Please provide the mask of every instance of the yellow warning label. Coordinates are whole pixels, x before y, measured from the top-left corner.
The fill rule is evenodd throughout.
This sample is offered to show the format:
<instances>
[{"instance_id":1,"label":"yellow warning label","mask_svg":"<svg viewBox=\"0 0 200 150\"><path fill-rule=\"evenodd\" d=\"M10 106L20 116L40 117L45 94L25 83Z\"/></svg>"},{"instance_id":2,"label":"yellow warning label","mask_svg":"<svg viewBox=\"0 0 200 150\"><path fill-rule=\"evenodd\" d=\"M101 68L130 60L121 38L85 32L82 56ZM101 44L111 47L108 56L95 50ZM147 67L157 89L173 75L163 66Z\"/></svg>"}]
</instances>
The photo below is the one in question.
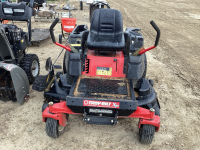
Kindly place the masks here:
<instances>
[{"instance_id":1,"label":"yellow warning label","mask_svg":"<svg viewBox=\"0 0 200 150\"><path fill-rule=\"evenodd\" d=\"M111 76L112 74L112 68L106 67L97 67L96 75L106 75Z\"/></svg>"},{"instance_id":2,"label":"yellow warning label","mask_svg":"<svg viewBox=\"0 0 200 150\"><path fill-rule=\"evenodd\" d=\"M47 83L50 75L50 73L47 78L46 83Z\"/></svg>"},{"instance_id":3,"label":"yellow warning label","mask_svg":"<svg viewBox=\"0 0 200 150\"><path fill-rule=\"evenodd\" d=\"M77 47L82 45L80 44L70 44L71 46L76 47L77 45Z\"/></svg>"}]
</instances>

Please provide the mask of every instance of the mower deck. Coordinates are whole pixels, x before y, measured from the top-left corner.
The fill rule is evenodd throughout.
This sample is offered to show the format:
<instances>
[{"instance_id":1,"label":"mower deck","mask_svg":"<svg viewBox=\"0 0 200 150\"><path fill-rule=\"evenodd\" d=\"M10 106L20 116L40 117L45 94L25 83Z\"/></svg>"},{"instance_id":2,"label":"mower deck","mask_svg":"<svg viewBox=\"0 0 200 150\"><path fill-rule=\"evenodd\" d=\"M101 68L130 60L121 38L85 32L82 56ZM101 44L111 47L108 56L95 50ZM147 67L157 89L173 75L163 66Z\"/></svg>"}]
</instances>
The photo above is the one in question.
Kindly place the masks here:
<instances>
[{"instance_id":1,"label":"mower deck","mask_svg":"<svg viewBox=\"0 0 200 150\"><path fill-rule=\"evenodd\" d=\"M34 28L36 29L32 29L32 39L31 40L32 44L35 43L39 44L38 45L39 47L40 41L47 39L50 35L50 33L49 29L44 29Z\"/></svg>"},{"instance_id":2,"label":"mower deck","mask_svg":"<svg viewBox=\"0 0 200 150\"><path fill-rule=\"evenodd\" d=\"M96 98L102 98L112 100L118 99L122 99L131 100L130 86L129 81L127 78L120 78L96 77L92 77L84 75L80 75L78 79L75 87L74 94L75 97L79 97ZM136 97L138 96L138 92L134 92Z\"/></svg>"}]
</instances>

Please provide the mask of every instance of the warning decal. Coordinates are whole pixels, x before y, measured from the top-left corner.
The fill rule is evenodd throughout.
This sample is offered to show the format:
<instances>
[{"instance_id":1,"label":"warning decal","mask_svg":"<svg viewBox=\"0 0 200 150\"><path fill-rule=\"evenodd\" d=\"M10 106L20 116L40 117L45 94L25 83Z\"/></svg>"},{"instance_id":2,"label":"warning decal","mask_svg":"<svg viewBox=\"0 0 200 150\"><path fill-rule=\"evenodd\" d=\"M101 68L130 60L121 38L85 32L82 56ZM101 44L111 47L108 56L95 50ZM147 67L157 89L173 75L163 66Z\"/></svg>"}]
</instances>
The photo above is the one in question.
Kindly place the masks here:
<instances>
[{"instance_id":1,"label":"warning decal","mask_svg":"<svg viewBox=\"0 0 200 150\"><path fill-rule=\"evenodd\" d=\"M111 76L112 74L112 68L106 67L97 67L96 75L106 75Z\"/></svg>"}]
</instances>

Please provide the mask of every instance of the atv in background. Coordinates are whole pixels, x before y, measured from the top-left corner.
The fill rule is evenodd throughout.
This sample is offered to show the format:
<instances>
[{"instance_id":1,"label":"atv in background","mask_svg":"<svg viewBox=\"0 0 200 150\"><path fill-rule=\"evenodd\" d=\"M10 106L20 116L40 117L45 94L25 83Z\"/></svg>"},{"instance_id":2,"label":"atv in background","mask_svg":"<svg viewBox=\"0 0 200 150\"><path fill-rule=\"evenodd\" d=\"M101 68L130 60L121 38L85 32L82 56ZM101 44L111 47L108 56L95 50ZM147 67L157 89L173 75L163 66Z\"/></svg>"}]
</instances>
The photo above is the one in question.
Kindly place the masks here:
<instances>
[{"instance_id":1,"label":"atv in background","mask_svg":"<svg viewBox=\"0 0 200 150\"><path fill-rule=\"evenodd\" d=\"M97 9L102 9L108 7L106 8L110 8L110 7L107 2L106 0L79 0L80 2L80 10L83 10L83 1L86 1L86 4L90 5L89 6L89 17L90 23L92 18L93 12Z\"/></svg>"},{"instance_id":2,"label":"atv in background","mask_svg":"<svg viewBox=\"0 0 200 150\"><path fill-rule=\"evenodd\" d=\"M35 1L31 0L28 4L24 2L18 3L0 2L0 9L0 21L3 22L4 20L21 21L27 22L28 32L24 32L23 30L12 24L0 24L0 48L1 46L0 53L0 99L5 101L8 100L17 101L22 105L26 99L27 101L29 97L29 83L33 83L36 77L38 76L40 68L39 65L39 57L35 54L26 54L26 48L30 45L31 39L31 17L35 14L33 6L34 2Z\"/></svg>"},{"instance_id":3,"label":"atv in background","mask_svg":"<svg viewBox=\"0 0 200 150\"><path fill-rule=\"evenodd\" d=\"M89 16L90 22L91 24L92 16L95 10L100 9L104 9L105 8L110 9L110 7L106 1L104 0L94 0L92 4L90 4L89 9Z\"/></svg>"}]
</instances>

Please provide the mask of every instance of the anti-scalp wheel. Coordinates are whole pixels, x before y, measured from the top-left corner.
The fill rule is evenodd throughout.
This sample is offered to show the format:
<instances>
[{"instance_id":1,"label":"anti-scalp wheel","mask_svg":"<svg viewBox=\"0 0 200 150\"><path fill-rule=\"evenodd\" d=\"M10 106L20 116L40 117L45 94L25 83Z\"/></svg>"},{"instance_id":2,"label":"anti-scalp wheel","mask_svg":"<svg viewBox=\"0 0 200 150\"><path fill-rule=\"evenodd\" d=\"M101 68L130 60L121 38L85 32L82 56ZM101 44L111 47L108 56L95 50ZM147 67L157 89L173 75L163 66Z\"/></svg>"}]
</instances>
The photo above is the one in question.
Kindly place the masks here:
<instances>
[{"instance_id":1,"label":"anti-scalp wheel","mask_svg":"<svg viewBox=\"0 0 200 150\"><path fill-rule=\"evenodd\" d=\"M48 136L53 138L57 138L63 134L66 127L67 126L63 127L65 126L60 126L57 120L51 118L47 118L46 125L46 132Z\"/></svg>"},{"instance_id":2,"label":"anti-scalp wheel","mask_svg":"<svg viewBox=\"0 0 200 150\"><path fill-rule=\"evenodd\" d=\"M140 142L143 144L151 144L152 143L155 131L155 126L147 124L143 124L143 126L142 124L139 130L139 134Z\"/></svg>"}]
</instances>

